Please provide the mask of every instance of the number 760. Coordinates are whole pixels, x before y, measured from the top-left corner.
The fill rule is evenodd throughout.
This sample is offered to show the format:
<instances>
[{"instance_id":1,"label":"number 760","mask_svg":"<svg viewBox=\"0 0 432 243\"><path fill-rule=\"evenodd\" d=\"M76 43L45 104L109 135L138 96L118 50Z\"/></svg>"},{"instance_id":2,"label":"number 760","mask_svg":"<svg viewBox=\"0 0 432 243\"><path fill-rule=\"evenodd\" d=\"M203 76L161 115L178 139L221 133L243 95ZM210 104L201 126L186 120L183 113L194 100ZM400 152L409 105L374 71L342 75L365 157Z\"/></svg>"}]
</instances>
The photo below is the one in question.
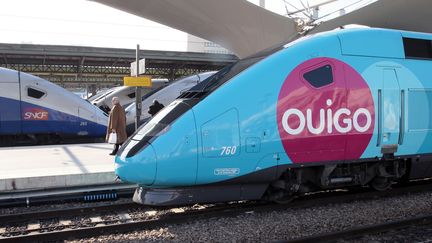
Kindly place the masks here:
<instances>
[{"instance_id":1,"label":"number 760","mask_svg":"<svg viewBox=\"0 0 432 243\"><path fill-rule=\"evenodd\" d=\"M222 150L220 154L221 156L228 155L234 155L236 152L237 147L235 146L222 146Z\"/></svg>"}]
</instances>

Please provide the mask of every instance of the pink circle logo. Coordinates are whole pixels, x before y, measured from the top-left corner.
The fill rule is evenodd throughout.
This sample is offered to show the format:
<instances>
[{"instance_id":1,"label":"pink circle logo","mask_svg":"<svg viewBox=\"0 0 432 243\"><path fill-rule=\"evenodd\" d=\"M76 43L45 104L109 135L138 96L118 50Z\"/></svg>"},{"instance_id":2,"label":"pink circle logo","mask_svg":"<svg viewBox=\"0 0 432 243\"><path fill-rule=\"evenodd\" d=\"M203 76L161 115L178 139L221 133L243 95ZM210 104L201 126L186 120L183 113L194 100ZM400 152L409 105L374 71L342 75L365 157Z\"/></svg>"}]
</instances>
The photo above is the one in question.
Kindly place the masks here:
<instances>
[{"instance_id":1,"label":"pink circle logo","mask_svg":"<svg viewBox=\"0 0 432 243\"><path fill-rule=\"evenodd\" d=\"M333 161L359 159L369 143L373 133L375 117L373 98L367 83L356 70L344 62L331 58L314 58L299 65L289 74L284 83L279 94L277 106L277 118L279 134L286 153L294 163Z\"/></svg>"}]
</instances>

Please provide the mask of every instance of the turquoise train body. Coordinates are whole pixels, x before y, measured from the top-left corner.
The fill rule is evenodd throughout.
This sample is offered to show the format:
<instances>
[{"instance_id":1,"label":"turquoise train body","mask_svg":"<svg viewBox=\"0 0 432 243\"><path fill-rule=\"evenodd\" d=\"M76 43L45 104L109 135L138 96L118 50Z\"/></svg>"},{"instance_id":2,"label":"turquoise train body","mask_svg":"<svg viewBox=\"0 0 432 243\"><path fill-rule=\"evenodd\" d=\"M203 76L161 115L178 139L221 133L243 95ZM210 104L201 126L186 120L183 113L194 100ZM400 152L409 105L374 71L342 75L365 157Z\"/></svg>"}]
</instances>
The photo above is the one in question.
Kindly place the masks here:
<instances>
[{"instance_id":1,"label":"turquoise train body","mask_svg":"<svg viewBox=\"0 0 432 243\"><path fill-rule=\"evenodd\" d=\"M237 200L255 200L263 198L280 202L289 201L296 195L309 191L350 186L369 185L379 190L387 189L393 183L403 180L428 177L432 176L432 82L430 73L432 69L432 35L427 34L385 29L362 28L332 31L304 37L283 46L251 56L223 69L191 89L161 111L127 141L116 157L116 174L124 181L140 184L133 199L140 203L155 205L166 205Z\"/></svg>"}]
</instances>

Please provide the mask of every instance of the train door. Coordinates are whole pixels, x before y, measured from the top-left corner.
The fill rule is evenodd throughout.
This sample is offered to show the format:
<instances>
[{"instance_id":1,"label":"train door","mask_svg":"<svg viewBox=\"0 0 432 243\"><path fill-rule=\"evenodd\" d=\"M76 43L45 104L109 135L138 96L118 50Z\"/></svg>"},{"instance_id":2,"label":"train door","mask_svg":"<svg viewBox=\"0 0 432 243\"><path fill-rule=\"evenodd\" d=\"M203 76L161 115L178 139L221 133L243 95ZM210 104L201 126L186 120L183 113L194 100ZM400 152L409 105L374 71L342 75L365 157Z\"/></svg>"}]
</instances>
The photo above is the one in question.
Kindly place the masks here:
<instances>
[{"instance_id":1,"label":"train door","mask_svg":"<svg viewBox=\"0 0 432 243\"><path fill-rule=\"evenodd\" d=\"M400 128L401 113L400 88L396 70L389 68L387 69L383 69L382 88L378 92L379 97L378 98L379 103L378 112L378 146L386 146L393 145L397 146L399 142Z\"/></svg>"},{"instance_id":2,"label":"train door","mask_svg":"<svg viewBox=\"0 0 432 243\"><path fill-rule=\"evenodd\" d=\"M239 130L238 109L232 108L208 121L201 126L202 153L200 156L198 169L197 184L207 183L215 181L224 180L240 175L241 171L246 169L241 167L245 165L236 160L240 153L240 137Z\"/></svg>"}]
</instances>

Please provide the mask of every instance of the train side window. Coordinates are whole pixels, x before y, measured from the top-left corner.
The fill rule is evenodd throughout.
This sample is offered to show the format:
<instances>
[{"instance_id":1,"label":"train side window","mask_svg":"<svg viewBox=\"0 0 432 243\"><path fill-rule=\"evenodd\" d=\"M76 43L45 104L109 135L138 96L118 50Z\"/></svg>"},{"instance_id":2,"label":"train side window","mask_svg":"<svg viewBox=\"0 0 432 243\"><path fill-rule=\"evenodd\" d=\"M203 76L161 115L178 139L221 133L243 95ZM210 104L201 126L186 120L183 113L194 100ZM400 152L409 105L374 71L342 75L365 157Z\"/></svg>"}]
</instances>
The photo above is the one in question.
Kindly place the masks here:
<instances>
[{"instance_id":1,"label":"train side window","mask_svg":"<svg viewBox=\"0 0 432 243\"><path fill-rule=\"evenodd\" d=\"M42 98L46 93L39 90L37 90L33 88L28 87L27 90L27 94L28 96L33 98L38 99Z\"/></svg>"},{"instance_id":2,"label":"train side window","mask_svg":"<svg viewBox=\"0 0 432 243\"><path fill-rule=\"evenodd\" d=\"M403 38L404 49L406 58L419 59L432 59L432 41L430 40L411 38Z\"/></svg>"},{"instance_id":3,"label":"train side window","mask_svg":"<svg viewBox=\"0 0 432 243\"><path fill-rule=\"evenodd\" d=\"M127 95L127 96L132 99L133 98L137 97L135 96L135 92L133 92Z\"/></svg>"},{"instance_id":4,"label":"train side window","mask_svg":"<svg viewBox=\"0 0 432 243\"><path fill-rule=\"evenodd\" d=\"M331 65L327 64L327 65L322 66L307 72L303 74L303 78L313 86L313 87L318 88L331 84L333 81L333 74Z\"/></svg>"}]
</instances>

